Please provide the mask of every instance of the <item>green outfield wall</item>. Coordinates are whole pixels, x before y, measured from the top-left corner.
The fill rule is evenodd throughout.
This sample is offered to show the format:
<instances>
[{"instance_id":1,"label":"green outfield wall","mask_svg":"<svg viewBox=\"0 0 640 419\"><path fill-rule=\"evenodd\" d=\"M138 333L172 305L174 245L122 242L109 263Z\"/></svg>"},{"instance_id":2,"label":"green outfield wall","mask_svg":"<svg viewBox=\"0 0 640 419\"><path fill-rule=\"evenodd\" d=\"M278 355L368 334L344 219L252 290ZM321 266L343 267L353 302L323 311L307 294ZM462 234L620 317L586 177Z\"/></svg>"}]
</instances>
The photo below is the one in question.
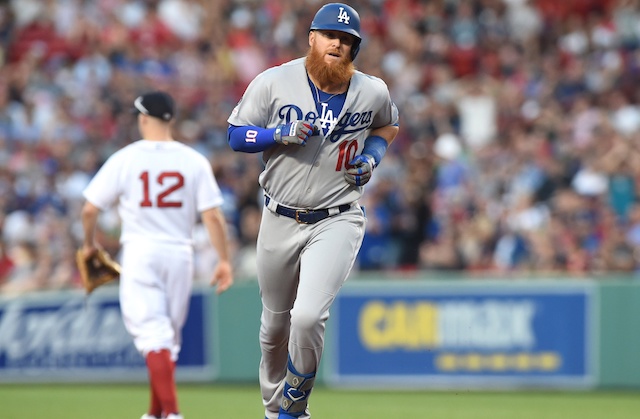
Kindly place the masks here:
<instances>
[{"instance_id":1,"label":"green outfield wall","mask_svg":"<svg viewBox=\"0 0 640 419\"><path fill-rule=\"evenodd\" d=\"M598 340L599 360L599 385L603 387L629 387L640 388L640 282L616 280L611 282L604 280L598 282L600 300L599 319L600 336Z\"/></svg>"},{"instance_id":2,"label":"green outfield wall","mask_svg":"<svg viewBox=\"0 0 640 419\"><path fill-rule=\"evenodd\" d=\"M578 283L586 283L591 291L591 302L588 308L589 326L587 348L593 359L592 372L593 380L583 387L622 388L640 388L640 281L633 279L600 279L596 280L556 279L539 279L514 282L510 281L474 280L453 277L435 282L432 277L393 280L387 276L382 278L356 276L348 281L343 290L347 292L356 287L375 288L377 293L396 293L407 287L413 290L424 286L427 291L435 286L444 287L452 286L459 291L468 287L476 288L486 282L494 289L504 291L517 290L524 285L528 287L541 285L546 291L555 284L560 287ZM256 282L241 282L221 297L211 299L219 324L219 340L216 346L220 360L220 369L216 381L257 381L257 369L259 361L258 337L260 309L259 291ZM335 349L333 342L336 327L333 313L327 328L328 341L319 381L328 381L324 378L331 374L325 371L333 361Z\"/></svg>"},{"instance_id":3,"label":"green outfield wall","mask_svg":"<svg viewBox=\"0 0 640 419\"><path fill-rule=\"evenodd\" d=\"M212 305L215 311L218 326L220 332L218 342L212 346L218 350L219 362L219 371L218 380L227 381L248 381L257 380L257 376L260 353L258 339L261 305L257 283L256 281L238 283L219 297L212 299Z\"/></svg>"},{"instance_id":4,"label":"green outfield wall","mask_svg":"<svg viewBox=\"0 0 640 419\"><path fill-rule=\"evenodd\" d=\"M513 280L448 275L439 279L426 275L403 276L387 273L374 276L354 275L344 286L334 304L327 327L327 342L317 381L331 386L436 388L517 388L521 387L585 389L640 389L640 280L633 278L532 278ZM91 382L124 381L143 382L148 380L144 362L125 330L120 317L117 283L100 289L87 298L79 291L43 292L20 296L0 296L0 382ZM220 297L207 285L196 285L185 331L177 378L183 382L230 382L257 383L260 354L258 341L261 307L258 285L254 279L240 280Z\"/></svg>"}]
</instances>

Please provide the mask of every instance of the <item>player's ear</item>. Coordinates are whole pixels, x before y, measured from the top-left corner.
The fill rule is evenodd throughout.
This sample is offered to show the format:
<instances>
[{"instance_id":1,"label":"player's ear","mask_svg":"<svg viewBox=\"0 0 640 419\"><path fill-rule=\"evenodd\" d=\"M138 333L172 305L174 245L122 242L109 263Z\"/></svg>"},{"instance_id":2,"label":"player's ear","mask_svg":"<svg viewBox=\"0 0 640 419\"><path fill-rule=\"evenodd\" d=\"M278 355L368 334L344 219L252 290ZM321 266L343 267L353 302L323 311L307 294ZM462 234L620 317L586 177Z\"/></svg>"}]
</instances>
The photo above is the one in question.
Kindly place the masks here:
<instances>
[{"instance_id":1,"label":"player's ear","mask_svg":"<svg viewBox=\"0 0 640 419\"><path fill-rule=\"evenodd\" d=\"M311 47L315 38L315 31L311 30L309 33L309 46Z\"/></svg>"},{"instance_id":2,"label":"player's ear","mask_svg":"<svg viewBox=\"0 0 640 419\"><path fill-rule=\"evenodd\" d=\"M139 113L139 122L140 126L145 127L149 124L150 117L141 113L140 115Z\"/></svg>"}]
</instances>

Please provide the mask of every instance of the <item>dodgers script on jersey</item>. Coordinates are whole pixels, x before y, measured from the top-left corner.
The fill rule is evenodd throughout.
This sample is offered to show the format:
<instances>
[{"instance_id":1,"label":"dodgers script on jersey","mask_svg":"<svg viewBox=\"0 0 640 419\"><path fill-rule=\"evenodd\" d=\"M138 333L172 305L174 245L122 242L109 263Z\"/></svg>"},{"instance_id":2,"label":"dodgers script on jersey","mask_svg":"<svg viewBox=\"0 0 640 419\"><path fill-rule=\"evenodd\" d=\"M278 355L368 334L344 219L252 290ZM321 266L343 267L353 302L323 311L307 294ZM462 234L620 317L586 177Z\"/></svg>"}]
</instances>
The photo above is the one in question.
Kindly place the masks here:
<instances>
[{"instance_id":1,"label":"dodgers script on jersey","mask_svg":"<svg viewBox=\"0 0 640 419\"><path fill-rule=\"evenodd\" d=\"M192 232L197 219L197 212L222 205L223 197L212 173L211 165L206 158L193 149L177 141L163 142L140 140L117 151L100 169L84 192L85 198L104 211L112 206L119 197L118 210L121 219L130 221L122 226L121 243L137 240L158 241L192 245L192 237L186 234Z\"/></svg>"},{"instance_id":2,"label":"dodgers script on jersey","mask_svg":"<svg viewBox=\"0 0 640 419\"><path fill-rule=\"evenodd\" d=\"M292 207L313 209L332 207L357 201L363 193L363 188L349 185L344 179L343 172L353 158L362 150L364 142L371 130L398 123L398 110L390 98L386 84L381 79L356 71L351 79L343 108L339 115L335 115L325 103L318 103L310 86L305 67L305 58L300 58L267 70L253 80L227 121L236 126L251 125L269 128L296 120L306 120L320 128L320 133L307 141L305 147L296 147L276 145L263 152L265 167L259 178L260 184L268 195L280 203Z\"/></svg>"}]
</instances>

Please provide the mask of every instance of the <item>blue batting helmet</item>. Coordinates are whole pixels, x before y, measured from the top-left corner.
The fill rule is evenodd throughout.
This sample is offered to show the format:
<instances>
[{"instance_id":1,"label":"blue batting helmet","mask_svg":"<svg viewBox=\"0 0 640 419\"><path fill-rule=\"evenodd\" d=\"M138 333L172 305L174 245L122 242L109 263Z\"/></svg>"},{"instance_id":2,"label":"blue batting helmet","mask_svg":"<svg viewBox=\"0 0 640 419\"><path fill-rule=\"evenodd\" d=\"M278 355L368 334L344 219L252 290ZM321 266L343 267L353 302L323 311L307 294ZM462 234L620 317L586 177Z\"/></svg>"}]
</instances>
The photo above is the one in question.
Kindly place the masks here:
<instances>
[{"instance_id":1,"label":"blue batting helmet","mask_svg":"<svg viewBox=\"0 0 640 419\"><path fill-rule=\"evenodd\" d=\"M338 3L328 3L320 8L316 14L311 24L310 30L334 30L344 32L354 36L356 39L351 48L351 58L353 61L359 51L360 45L362 39L360 35L360 17L356 10L346 4Z\"/></svg>"}]
</instances>

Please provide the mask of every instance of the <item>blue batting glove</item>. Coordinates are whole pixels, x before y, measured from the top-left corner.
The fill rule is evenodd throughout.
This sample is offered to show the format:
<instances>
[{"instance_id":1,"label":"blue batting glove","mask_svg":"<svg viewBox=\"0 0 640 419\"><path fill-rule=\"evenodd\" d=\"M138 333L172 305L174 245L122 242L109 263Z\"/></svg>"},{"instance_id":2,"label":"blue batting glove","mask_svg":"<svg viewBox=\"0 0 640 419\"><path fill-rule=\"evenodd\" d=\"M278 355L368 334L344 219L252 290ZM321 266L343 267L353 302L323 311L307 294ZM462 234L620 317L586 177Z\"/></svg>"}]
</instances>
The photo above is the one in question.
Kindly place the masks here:
<instances>
[{"instance_id":1,"label":"blue batting glove","mask_svg":"<svg viewBox=\"0 0 640 419\"><path fill-rule=\"evenodd\" d=\"M292 144L297 144L303 146L305 146L307 139L314 135L315 126L307 121L297 120L286 124L281 124L276 127L273 138L277 143L285 145Z\"/></svg>"},{"instance_id":2,"label":"blue batting glove","mask_svg":"<svg viewBox=\"0 0 640 419\"><path fill-rule=\"evenodd\" d=\"M344 173L345 180L350 184L356 186L362 186L369 182L374 168L375 168L375 161L372 155L365 154L356 155L349 163L350 166Z\"/></svg>"}]
</instances>

